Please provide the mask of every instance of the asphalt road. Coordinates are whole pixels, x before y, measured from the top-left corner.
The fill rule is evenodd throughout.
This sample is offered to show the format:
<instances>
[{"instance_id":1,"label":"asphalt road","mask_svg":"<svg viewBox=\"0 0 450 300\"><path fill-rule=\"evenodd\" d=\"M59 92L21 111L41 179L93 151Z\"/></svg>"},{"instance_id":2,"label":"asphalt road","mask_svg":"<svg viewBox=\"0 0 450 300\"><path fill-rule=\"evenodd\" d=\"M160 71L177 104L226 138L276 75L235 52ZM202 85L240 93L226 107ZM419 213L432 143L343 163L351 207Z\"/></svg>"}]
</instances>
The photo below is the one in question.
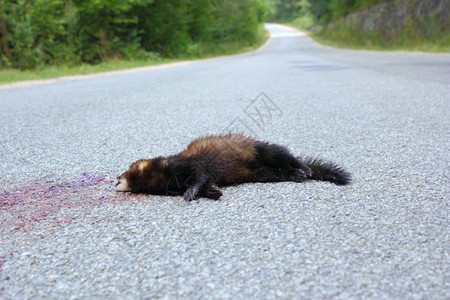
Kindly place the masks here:
<instances>
[{"instance_id":1,"label":"asphalt road","mask_svg":"<svg viewBox=\"0 0 450 300\"><path fill-rule=\"evenodd\" d=\"M359 299L450 299L449 185L450 147L450 55L336 50L318 45L299 33L276 25L267 25L273 36L269 43L255 53L99 76L0 87L0 299L151 299L155 298L228 299L299 299L316 298ZM143 196L116 193L110 181L137 159L177 153L197 136L240 130L257 138L286 145L296 154L321 157L344 166L355 178L350 186L338 186L323 182L248 184L224 188L221 201L203 199L186 204L181 197Z\"/></svg>"}]
</instances>

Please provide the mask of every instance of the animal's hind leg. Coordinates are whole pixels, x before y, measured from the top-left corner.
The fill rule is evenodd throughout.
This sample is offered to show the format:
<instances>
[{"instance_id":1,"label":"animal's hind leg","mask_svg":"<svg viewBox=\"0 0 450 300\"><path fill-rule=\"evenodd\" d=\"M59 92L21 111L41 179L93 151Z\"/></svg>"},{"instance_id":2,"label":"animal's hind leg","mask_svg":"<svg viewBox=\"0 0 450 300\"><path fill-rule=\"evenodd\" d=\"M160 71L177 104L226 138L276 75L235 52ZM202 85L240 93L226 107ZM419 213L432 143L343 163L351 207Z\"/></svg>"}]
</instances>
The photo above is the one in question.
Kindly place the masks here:
<instances>
[{"instance_id":1,"label":"animal's hind leg","mask_svg":"<svg viewBox=\"0 0 450 300\"><path fill-rule=\"evenodd\" d=\"M297 182L301 182L311 177L311 176L307 174L301 169L293 169L295 170L291 170L289 174L289 179L287 180Z\"/></svg>"},{"instance_id":2,"label":"animal's hind leg","mask_svg":"<svg viewBox=\"0 0 450 300\"><path fill-rule=\"evenodd\" d=\"M256 146L258 158L260 162L273 168L276 168L289 170L296 169L300 171L297 171L304 174L308 177L312 176L312 172L310 168L303 162L292 155L287 148L276 144L272 144L265 142L261 142Z\"/></svg>"},{"instance_id":3,"label":"animal's hind leg","mask_svg":"<svg viewBox=\"0 0 450 300\"><path fill-rule=\"evenodd\" d=\"M264 167L257 171L255 178L255 182L277 182L288 181L301 182L309 178L309 177L303 170L299 169L284 169L278 168Z\"/></svg>"}]
</instances>

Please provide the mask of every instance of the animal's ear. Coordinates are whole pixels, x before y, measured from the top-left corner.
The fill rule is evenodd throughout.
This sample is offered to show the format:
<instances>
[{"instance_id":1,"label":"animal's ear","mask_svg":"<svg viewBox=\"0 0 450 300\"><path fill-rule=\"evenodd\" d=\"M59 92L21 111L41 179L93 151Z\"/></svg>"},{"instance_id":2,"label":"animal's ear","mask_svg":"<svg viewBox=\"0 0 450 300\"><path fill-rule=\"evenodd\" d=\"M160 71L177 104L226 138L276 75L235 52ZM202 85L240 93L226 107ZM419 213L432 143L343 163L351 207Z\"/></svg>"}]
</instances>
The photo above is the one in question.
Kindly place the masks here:
<instances>
[{"instance_id":1,"label":"animal's ear","mask_svg":"<svg viewBox=\"0 0 450 300\"><path fill-rule=\"evenodd\" d=\"M151 160L149 160L144 169L145 170L151 169L154 172L162 172L167 169L168 165L168 161L166 158L158 157Z\"/></svg>"},{"instance_id":2,"label":"animal's ear","mask_svg":"<svg viewBox=\"0 0 450 300\"><path fill-rule=\"evenodd\" d=\"M161 163L162 168L167 168L169 164L168 163L168 159L163 159L162 158Z\"/></svg>"},{"instance_id":3,"label":"animal's ear","mask_svg":"<svg viewBox=\"0 0 450 300\"><path fill-rule=\"evenodd\" d=\"M151 164L151 160L138 160L133 167L137 172L137 169L140 173L141 174L145 172Z\"/></svg>"}]
</instances>

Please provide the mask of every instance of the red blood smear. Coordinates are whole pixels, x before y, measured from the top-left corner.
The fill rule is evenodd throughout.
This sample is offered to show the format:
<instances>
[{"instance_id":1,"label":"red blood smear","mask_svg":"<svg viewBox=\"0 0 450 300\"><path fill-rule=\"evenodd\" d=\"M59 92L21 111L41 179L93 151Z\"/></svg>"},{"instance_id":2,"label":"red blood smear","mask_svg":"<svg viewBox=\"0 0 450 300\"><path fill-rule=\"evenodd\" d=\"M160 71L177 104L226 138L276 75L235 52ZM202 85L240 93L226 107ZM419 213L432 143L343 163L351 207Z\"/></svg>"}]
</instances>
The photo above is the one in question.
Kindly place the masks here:
<instances>
[{"instance_id":1,"label":"red blood smear","mask_svg":"<svg viewBox=\"0 0 450 300\"><path fill-rule=\"evenodd\" d=\"M81 178L69 182L56 185L49 184L35 183L30 184L27 186L16 190L0 192L0 210L6 210L12 206L22 204L25 202L35 202L43 200L43 198L49 198L55 195L73 190L78 190L100 185L109 184L113 182L113 181L106 178L103 174L93 173L84 173Z\"/></svg>"},{"instance_id":2,"label":"red blood smear","mask_svg":"<svg viewBox=\"0 0 450 300\"><path fill-rule=\"evenodd\" d=\"M100 191L92 188L94 187L112 183L113 181L98 173L84 173L80 178L59 184L31 183L18 189L0 192L0 211L7 211L19 216L19 221L14 225L14 229L27 231L33 228L35 224L48 219L54 214L62 209L70 209L80 207L94 203L101 203L110 198L113 200L119 196L115 193L109 197L104 197L107 191ZM65 216L61 221L55 220L54 224L70 224L77 217L69 216Z\"/></svg>"}]
</instances>

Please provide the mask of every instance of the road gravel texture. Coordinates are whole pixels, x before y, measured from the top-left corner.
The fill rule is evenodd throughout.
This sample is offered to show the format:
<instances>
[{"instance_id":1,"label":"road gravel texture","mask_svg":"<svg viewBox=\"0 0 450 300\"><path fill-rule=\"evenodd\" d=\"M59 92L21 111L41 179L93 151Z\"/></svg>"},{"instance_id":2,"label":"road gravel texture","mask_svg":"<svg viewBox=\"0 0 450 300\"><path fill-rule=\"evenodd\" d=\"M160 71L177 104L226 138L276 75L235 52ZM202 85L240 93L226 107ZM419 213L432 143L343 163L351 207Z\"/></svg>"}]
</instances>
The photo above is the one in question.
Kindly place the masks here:
<instances>
[{"instance_id":1,"label":"road gravel texture","mask_svg":"<svg viewBox=\"0 0 450 300\"><path fill-rule=\"evenodd\" d=\"M104 75L2 86L0 90L0 223L0 299L268 299L450 299L449 187L450 145L450 55L338 50L321 46L296 31L278 25L267 24L273 38L262 49L248 54ZM337 186L324 182L284 183L252 183L224 188L220 202L202 198L187 204L182 198L116 193L111 181L137 159L178 153L195 137L240 130L256 138L286 145L296 154L320 157L345 167L355 178L350 186Z\"/></svg>"}]
</instances>

